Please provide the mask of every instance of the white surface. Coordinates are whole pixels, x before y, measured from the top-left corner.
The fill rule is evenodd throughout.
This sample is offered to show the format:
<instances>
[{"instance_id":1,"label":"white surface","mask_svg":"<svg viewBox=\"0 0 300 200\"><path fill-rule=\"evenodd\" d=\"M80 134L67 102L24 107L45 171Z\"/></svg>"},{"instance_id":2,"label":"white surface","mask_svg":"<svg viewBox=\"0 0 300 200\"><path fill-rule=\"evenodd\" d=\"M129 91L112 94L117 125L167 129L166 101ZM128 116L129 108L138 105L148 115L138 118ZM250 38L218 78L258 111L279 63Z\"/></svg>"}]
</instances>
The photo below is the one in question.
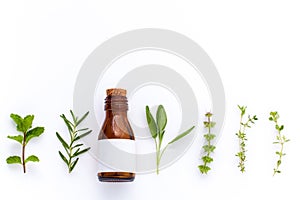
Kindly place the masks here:
<instances>
[{"instance_id":1,"label":"white surface","mask_svg":"<svg viewBox=\"0 0 300 200\"><path fill-rule=\"evenodd\" d=\"M300 97L298 93L299 87L298 69L300 64L299 56L300 48L299 5L298 1L213 1L114 1L90 1L61 0L57 1L0 1L0 56L0 173L1 199L6 199L13 194L12 199L39 199L43 198L68 199L192 199L266 199L300 199L296 182L300 179L299 166L300 139L298 117ZM152 174L138 176L132 184L102 184L98 182L95 172L97 167L89 155L83 155L73 173L68 175L67 170L57 153L61 146L55 136L56 131L64 132L65 128L59 114L67 112L72 106L72 97L75 80L81 65L92 50L108 38L128 30L148 27L165 28L184 34L199 43L213 60L223 80L226 94L227 109L225 125L214 156L213 169L208 176L200 175L196 166L200 163L201 133L184 157L170 167L162 171L159 176ZM46 132L37 140L32 141L28 149L28 153L36 153L41 159L40 163L28 164L28 174L23 175L19 166L9 166L5 164L6 157L19 151L17 144L7 139L6 135L15 133L9 114L13 112L24 115L32 113L37 116L33 124L45 126ZM236 104L248 105L249 113L258 115L259 121L248 133L248 159L245 174L241 174L237 167L238 160L234 155L238 149L235 133L237 131L239 114ZM291 142L286 145L287 156L283 158L282 174L272 178L272 170L276 161L275 149L272 143L275 136L273 125L267 119L270 110L278 110L281 116L280 122L286 126L284 132ZM31 193L34 187L36 192Z\"/></svg>"}]
</instances>

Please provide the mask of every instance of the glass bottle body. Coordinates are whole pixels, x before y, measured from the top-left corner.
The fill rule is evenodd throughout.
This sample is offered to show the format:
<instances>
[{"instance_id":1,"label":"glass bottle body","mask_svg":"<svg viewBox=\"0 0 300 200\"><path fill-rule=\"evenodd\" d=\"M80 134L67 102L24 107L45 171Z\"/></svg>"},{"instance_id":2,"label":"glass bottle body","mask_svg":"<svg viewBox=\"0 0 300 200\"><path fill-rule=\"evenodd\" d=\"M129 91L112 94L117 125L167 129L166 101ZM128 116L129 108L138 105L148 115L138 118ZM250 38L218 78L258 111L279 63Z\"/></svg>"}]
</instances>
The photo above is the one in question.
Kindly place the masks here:
<instances>
[{"instance_id":1,"label":"glass bottle body","mask_svg":"<svg viewBox=\"0 0 300 200\"><path fill-rule=\"evenodd\" d=\"M99 142L109 142L115 145L122 145L125 149L127 148L134 149L134 140L135 140L133 132L127 117L127 112L128 108L126 96L118 95L108 95L105 100L105 106L106 116L100 132L98 138ZM104 182L132 182L135 178L135 173L131 171L120 171L112 169L108 169L101 171L101 168L98 173L98 177L99 181ZM101 152L111 156L115 156L111 159L119 159L115 158L121 155L110 155L109 149L100 149L100 151L109 151L107 152ZM126 162L133 162L135 162L131 160ZM134 164L136 163L129 163Z\"/></svg>"}]
</instances>

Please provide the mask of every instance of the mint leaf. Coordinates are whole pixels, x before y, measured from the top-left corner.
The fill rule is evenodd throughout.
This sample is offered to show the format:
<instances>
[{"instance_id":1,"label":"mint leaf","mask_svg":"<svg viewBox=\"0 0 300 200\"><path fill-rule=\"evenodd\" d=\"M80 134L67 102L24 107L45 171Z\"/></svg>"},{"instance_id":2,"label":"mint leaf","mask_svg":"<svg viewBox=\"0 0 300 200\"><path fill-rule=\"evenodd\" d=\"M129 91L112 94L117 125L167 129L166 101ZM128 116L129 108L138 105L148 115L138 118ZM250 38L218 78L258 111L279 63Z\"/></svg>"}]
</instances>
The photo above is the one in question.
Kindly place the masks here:
<instances>
[{"instance_id":1,"label":"mint leaf","mask_svg":"<svg viewBox=\"0 0 300 200\"><path fill-rule=\"evenodd\" d=\"M24 132L28 131L32 126L33 118L34 120L34 115L28 115L24 118L23 123Z\"/></svg>"},{"instance_id":2,"label":"mint leaf","mask_svg":"<svg viewBox=\"0 0 300 200\"><path fill-rule=\"evenodd\" d=\"M44 131L44 127L36 127L27 132L26 137L26 145L32 138L36 137L39 137Z\"/></svg>"},{"instance_id":3,"label":"mint leaf","mask_svg":"<svg viewBox=\"0 0 300 200\"><path fill-rule=\"evenodd\" d=\"M10 116L16 124L17 126L17 131L24 132L26 131L24 131L23 122L23 118L16 114L11 114Z\"/></svg>"},{"instance_id":4,"label":"mint leaf","mask_svg":"<svg viewBox=\"0 0 300 200\"><path fill-rule=\"evenodd\" d=\"M26 157L25 163L30 162L28 161L35 162L39 162L39 158L37 156L33 155L29 156L27 159Z\"/></svg>"},{"instance_id":5,"label":"mint leaf","mask_svg":"<svg viewBox=\"0 0 300 200\"><path fill-rule=\"evenodd\" d=\"M23 141L23 136L21 135L17 135L19 136L7 136L7 138L14 140L20 143L21 145Z\"/></svg>"},{"instance_id":6,"label":"mint leaf","mask_svg":"<svg viewBox=\"0 0 300 200\"><path fill-rule=\"evenodd\" d=\"M18 156L11 156L6 159L7 164L23 164L21 162L21 158Z\"/></svg>"}]
</instances>

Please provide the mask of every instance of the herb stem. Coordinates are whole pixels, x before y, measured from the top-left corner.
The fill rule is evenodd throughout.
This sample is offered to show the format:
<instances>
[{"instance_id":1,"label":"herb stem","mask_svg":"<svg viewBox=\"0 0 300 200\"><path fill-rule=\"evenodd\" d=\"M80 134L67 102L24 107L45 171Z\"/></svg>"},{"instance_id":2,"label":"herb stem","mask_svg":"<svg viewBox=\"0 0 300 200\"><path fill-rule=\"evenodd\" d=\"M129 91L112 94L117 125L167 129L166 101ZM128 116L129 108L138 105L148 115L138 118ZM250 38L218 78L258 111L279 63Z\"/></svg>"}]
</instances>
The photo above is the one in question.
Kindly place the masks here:
<instances>
[{"instance_id":1,"label":"herb stem","mask_svg":"<svg viewBox=\"0 0 300 200\"><path fill-rule=\"evenodd\" d=\"M22 160L23 172L26 173L25 157L25 153L26 139L26 132L22 133L24 134L22 145Z\"/></svg>"}]
</instances>

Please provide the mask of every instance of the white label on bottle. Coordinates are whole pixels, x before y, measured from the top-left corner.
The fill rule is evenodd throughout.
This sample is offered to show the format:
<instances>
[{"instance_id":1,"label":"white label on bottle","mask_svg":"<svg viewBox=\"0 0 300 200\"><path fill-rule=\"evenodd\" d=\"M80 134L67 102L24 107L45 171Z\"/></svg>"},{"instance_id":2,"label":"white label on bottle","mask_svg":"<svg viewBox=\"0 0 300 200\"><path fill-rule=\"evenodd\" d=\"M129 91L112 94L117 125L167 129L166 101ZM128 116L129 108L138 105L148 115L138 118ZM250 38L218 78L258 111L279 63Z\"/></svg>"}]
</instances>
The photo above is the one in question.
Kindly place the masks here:
<instances>
[{"instance_id":1,"label":"white label on bottle","mask_svg":"<svg viewBox=\"0 0 300 200\"><path fill-rule=\"evenodd\" d=\"M101 139L103 140L98 140L98 157L100 161L99 172L135 172L136 164L136 145L134 140L126 139Z\"/></svg>"}]
</instances>

